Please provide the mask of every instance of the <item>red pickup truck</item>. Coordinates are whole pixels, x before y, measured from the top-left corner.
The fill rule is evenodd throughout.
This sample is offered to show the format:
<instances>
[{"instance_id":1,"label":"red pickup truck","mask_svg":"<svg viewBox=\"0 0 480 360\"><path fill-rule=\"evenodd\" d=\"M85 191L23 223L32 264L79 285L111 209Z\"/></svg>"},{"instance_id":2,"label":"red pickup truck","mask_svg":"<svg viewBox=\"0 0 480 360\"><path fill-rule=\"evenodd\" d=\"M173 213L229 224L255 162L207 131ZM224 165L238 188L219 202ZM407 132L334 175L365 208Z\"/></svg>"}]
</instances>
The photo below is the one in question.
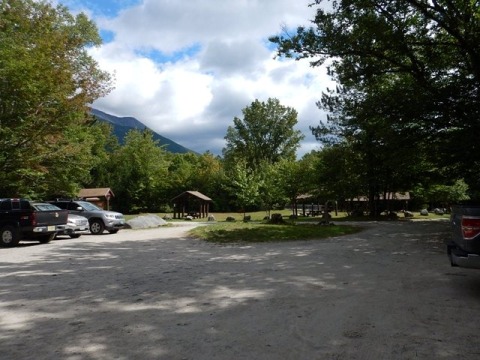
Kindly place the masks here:
<instances>
[{"instance_id":1,"label":"red pickup truck","mask_svg":"<svg viewBox=\"0 0 480 360\"><path fill-rule=\"evenodd\" d=\"M68 219L68 212L48 203L30 202L29 200L17 198L0 198L0 246L11 247L18 245L19 241L24 240L36 240L42 243L47 243L52 240L59 231L64 230Z\"/></svg>"}]
</instances>

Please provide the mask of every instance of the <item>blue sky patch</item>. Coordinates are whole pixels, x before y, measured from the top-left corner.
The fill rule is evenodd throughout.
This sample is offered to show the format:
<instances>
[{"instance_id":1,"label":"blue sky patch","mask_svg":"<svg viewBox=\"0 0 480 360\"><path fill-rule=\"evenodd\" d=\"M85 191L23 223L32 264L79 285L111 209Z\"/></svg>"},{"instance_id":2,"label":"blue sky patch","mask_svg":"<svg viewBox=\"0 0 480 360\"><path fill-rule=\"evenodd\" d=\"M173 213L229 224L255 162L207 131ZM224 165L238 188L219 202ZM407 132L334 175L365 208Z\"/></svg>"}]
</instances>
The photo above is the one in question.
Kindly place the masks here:
<instances>
[{"instance_id":1,"label":"blue sky patch","mask_svg":"<svg viewBox=\"0 0 480 360\"><path fill-rule=\"evenodd\" d=\"M92 12L93 16L97 17L101 16L103 17L112 18L117 16L121 10L141 4L143 0L59 0L60 3L68 7L70 10L75 12L87 9Z\"/></svg>"},{"instance_id":2,"label":"blue sky patch","mask_svg":"<svg viewBox=\"0 0 480 360\"><path fill-rule=\"evenodd\" d=\"M162 52L155 49L143 50L135 51L138 55L152 59L155 63L166 63L171 62L173 63L186 58L193 57L201 51L201 44L196 44L189 47L173 53L171 54L166 54Z\"/></svg>"}]
</instances>

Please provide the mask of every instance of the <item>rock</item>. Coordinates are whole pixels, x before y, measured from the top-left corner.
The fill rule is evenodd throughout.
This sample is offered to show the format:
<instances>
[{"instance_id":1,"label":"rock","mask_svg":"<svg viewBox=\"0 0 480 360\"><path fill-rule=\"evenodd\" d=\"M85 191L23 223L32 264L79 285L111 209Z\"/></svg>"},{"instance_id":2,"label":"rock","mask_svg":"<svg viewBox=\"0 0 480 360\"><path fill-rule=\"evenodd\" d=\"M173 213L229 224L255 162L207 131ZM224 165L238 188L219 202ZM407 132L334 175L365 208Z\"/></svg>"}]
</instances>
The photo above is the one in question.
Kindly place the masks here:
<instances>
[{"instance_id":1,"label":"rock","mask_svg":"<svg viewBox=\"0 0 480 360\"><path fill-rule=\"evenodd\" d=\"M234 222L235 220L235 218L230 216L229 215L226 219L226 221L230 222Z\"/></svg>"},{"instance_id":2,"label":"rock","mask_svg":"<svg viewBox=\"0 0 480 360\"><path fill-rule=\"evenodd\" d=\"M149 214L147 215L142 215L134 218L126 222L129 227L133 229L137 229L152 228L163 226L167 224L167 222L158 216L153 214Z\"/></svg>"},{"instance_id":3,"label":"rock","mask_svg":"<svg viewBox=\"0 0 480 360\"><path fill-rule=\"evenodd\" d=\"M423 209L420 211L420 215L424 216L428 216L429 214L428 210L427 209Z\"/></svg>"},{"instance_id":4,"label":"rock","mask_svg":"<svg viewBox=\"0 0 480 360\"><path fill-rule=\"evenodd\" d=\"M207 221L216 221L215 217L213 215L209 215Z\"/></svg>"},{"instance_id":5,"label":"rock","mask_svg":"<svg viewBox=\"0 0 480 360\"><path fill-rule=\"evenodd\" d=\"M284 222L283 217L281 213L274 213L270 215L272 216L271 217L269 223L274 224L283 224Z\"/></svg>"}]
</instances>

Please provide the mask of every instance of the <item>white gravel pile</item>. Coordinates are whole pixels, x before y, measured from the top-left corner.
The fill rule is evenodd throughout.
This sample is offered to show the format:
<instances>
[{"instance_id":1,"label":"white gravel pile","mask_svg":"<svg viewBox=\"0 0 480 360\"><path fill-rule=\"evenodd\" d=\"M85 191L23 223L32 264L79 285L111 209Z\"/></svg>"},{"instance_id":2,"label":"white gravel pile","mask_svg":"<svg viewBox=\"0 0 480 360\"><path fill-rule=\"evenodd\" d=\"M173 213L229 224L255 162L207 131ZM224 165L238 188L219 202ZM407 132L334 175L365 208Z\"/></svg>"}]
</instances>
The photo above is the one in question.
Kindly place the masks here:
<instances>
[{"instance_id":1,"label":"white gravel pile","mask_svg":"<svg viewBox=\"0 0 480 360\"><path fill-rule=\"evenodd\" d=\"M148 215L142 215L134 218L128 221L127 222L128 226L133 229L141 229L154 228L166 225L168 223L157 215L150 214L146 214Z\"/></svg>"}]
</instances>

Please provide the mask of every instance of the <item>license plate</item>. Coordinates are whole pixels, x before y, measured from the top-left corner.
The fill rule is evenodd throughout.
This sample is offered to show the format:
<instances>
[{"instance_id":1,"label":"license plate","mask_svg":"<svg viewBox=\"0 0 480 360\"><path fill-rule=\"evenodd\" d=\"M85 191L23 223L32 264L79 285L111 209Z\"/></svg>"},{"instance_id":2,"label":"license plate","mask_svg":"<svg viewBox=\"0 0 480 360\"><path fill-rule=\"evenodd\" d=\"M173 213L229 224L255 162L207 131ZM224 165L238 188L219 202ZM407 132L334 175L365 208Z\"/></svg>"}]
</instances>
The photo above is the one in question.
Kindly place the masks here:
<instances>
[{"instance_id":1,"label":"license plate","mask_svg":"<svg viewBox=\"0 0 480 360\"><path fill-rule=\"evenodd\" d=\"M56 229L56 227L54 226L48 226L47 229L49 231L55 231Z\"/></svg>"}]
</instances>

